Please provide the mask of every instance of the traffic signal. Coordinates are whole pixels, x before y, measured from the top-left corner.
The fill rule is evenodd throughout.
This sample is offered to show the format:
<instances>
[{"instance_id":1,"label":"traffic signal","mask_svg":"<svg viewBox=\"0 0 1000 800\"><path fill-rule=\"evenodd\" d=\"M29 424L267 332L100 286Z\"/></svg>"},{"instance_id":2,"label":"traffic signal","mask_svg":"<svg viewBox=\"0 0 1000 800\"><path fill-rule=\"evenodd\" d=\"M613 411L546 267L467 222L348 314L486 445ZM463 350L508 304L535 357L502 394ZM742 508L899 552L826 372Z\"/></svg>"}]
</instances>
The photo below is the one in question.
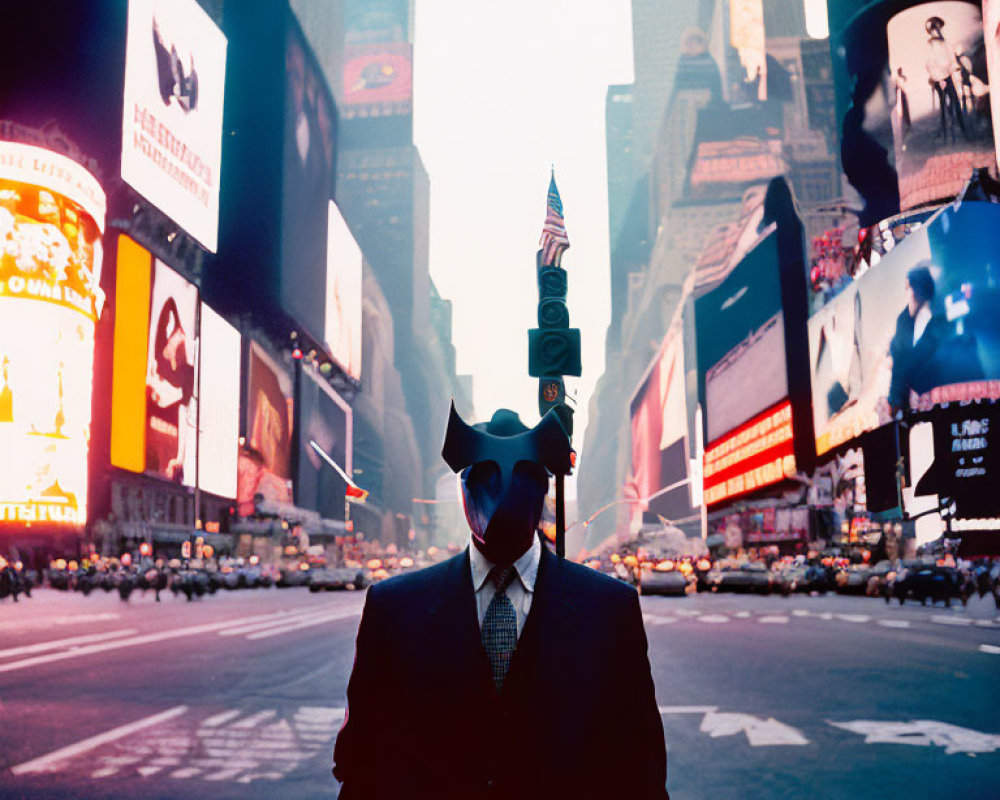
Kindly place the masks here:
<instances>
[{"instance_id":1,"label":"traffic signal","mask_svg":"<svg viewBox=\"0 0 1000 800\"><path fill-rule=\"evenodd\" d=\"M580 334L579 329L563 328L540 328L529 330L529 375L533 377L563 376L567 375L578 377L582 374Z\"/></svg>"},{"instance_id":2,"label":"traffic signal","mask_svg":"<svg viewBox=\"0 0 1000 800\"><path fill-rule=\"evenodd\" d=\"M565 386L561 377L542 377L539 382L539 410L542 417L549 410L557 405L565 403Z\"/></svg>"}]
</instances>

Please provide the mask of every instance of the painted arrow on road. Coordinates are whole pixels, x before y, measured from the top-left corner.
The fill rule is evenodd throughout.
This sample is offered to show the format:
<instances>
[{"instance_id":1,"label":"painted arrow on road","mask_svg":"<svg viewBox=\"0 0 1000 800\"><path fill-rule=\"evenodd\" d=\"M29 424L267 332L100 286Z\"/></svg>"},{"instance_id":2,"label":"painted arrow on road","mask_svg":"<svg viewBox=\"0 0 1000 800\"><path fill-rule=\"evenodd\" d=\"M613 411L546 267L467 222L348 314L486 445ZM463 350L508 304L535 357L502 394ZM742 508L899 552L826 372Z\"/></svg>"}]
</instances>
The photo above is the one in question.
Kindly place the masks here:
<instances>
[{"instance_id":1,"label":"painted arrow on road","mask_svg":"<svg viewBox=\"0 0 1000 800\"><path fill-rule=\"evenodd\" d=\"M904 744L914 746L936 746L945 748L945 754L968 753L991 753L1000 749L1000 735L989 734L934 720L919 720L903 722L860 720L845 722L835 722L827 720L829 725L865 736L865 743Z\"/></svg>"},{"instance_id":2,"label":"painted arrow on road","mask_svg":"<svg viewBox=\"0 0 1000 800\"><path fill-rule=\"evenodd\" d=\"M809 744L809 740L796 729L771 717L764 719L750 714L729 712L719 712L715 706L659 706L660 714L703 714L700 731L708 734L713 738L736 735L743 732L751 746L796 746Z\"/></svg>"}]
</instances>

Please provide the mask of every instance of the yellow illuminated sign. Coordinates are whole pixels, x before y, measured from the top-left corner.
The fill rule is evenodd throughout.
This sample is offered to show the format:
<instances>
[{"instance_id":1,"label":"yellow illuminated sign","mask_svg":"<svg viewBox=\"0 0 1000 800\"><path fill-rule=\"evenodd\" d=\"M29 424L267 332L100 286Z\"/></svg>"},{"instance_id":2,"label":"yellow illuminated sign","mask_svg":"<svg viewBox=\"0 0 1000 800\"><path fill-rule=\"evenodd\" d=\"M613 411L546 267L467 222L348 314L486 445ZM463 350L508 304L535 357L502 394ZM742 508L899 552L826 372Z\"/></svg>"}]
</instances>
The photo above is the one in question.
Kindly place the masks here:
<instances>
[{"instance_id":1,"label":"yellow illuminated sign","mask_svg":"<svg viewBox=\"0 0 1000 800\"><path fill-rule=\"evenodd\" d=\"M105 202L100 186L82 167L64 156L28 145L0 141L0 453L0 523L82 526L87 520L87 455L90 432L95 323L105 300L99 286Z\"/></svg>"}]
</instances>

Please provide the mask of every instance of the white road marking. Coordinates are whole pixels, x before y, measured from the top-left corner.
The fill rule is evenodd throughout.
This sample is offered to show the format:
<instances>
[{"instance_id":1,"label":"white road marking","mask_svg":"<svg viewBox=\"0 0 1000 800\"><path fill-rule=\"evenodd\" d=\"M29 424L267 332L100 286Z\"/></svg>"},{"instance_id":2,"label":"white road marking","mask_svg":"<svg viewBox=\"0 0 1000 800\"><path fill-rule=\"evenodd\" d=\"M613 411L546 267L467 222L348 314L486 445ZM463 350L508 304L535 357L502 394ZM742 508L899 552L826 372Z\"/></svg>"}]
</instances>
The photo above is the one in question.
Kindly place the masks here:
<instances>
[{"instance_id":1,"label":"white road marking","mask_svg":"<svg viewBox=\"0 0 1000 800\"><path fill-rule=\"evenodd\" d=\"M178 779L185 779L199 775L202 771L201 768L193 767L187 767L176 770L170 774L169 778Z\"/></svg>"},{"instance_id":2,"label":"white road marking","mask_svg":"<svg viewBox=\"0 0 1000 800\"><path fill-rule=\"evenodd\" d=\"M729 618L724 615L718 615L710 614L699 616L696 621L714 624L729 623Z\"/></svg>"},{"instance_id":3,"label":"white road marking","mask_svg":"<svg viewBox=\"0 0 1000 800\"><path fill-rule=\"evenodd\" d=\"M44 654L11 662L0 664L0 673L18 670L63 660L117 649L218 631L232 626L268 620L278 617L286 617L288 612L279 612L275 614L260 615L233 620L229 620L164 631L80 647L60 652ZM342 613L344 617L360 614L360 609ZM251 634L250 638L261 638L260 636Z\"/></svg>"},{"instance_id":4,"label":"white road marking","mask_svg":"<svg viewBox=\"0 0 1000 800\"><path fill-rule=\"evenodd\" d=\"M976 620L974 625L981 627L991 627L989 628L995 627L996 623L991 620Z\"/></svg>"},{"instance_id":5,"label":"white road marking","mask_svg":"<svg viewBox=\"0 0 1000 800\"><path fill-rule=\"evenodd\" d=\"M141 777L146 778L156 774L162 771L163 767L157 766L145 766L143 767L139 767L137 771Z\"/></svg>"},{"instance_id":6,"label":"white road marking","mask_svg":"<svg viewBox=\"0 0 1000 800\"><path fill-rule=\"evenodd\" d=\"M62 639L0 650L0 658L7 658L52 650L89 644L137 634L137 629L124 629L97 634L71 637Z\"/></svg>"},{"instance_id":7,"label":"white road marking","mask_svg":"<svg viewBox=\"0 0 1000 800\"><path fill-rule=\"evenodd\" d=\"M910 627L910 622L905 620L885 619L876 620L878 625L889 628L902 629Z\"/></svg>"},{"instance_id":8,"label":"white road marking","mask_svg":"<svg viewBox=\"0 0 1000 800\"><path fill-rule=\"evenodd\" d=\"M839 613L834 615L836 619L843 621L854 623L865 623L871 621L871 616L864 614L841 614Z\"/></svg>"},{"instance_id":9,"label":"white road marking","mask_svg":"<svg viewBox=\"0 0 1000 800\"><path fill-rule=\"evenodd\" d=\"M742 619L748 618L752 615L747 611L740 611L733 614L734 617Z\"/></svg>"},{"instance_id":10,"label":"white road marking","mask_svg":"<svg viewBox=\"0 0 1000 800\"><path fill-rule=\"evenodd\" d=\"M845 722L835 722L827 720L829 725L865 736L865 743L901 744L924 747L933 745L945 748L946 754L969 753L990 753L1000 749L1000 735L988 734L933 720L918 720L905 722L860 720Z\"/></svg>"},{"instance_id":11,"label":"white road marking","mask_svg":"<svg viewBox=\"0 0 1000 800\"><path fill-rule=\"evenodd\" d=\"M12 767L11 772L15 775L51 771L55 771L54 767L60 763L108 743L124 738L138 731L158 724L182 715L188 710L187 706L181 705L126 725L117 727L98 735L90 737L74 744L56 750L48 754Z\"/></svg>"},{"instance_id":12,"label":"white road marking","mask_svg":"<svg viewBox=\"0 0 1000 800\"><path fill-rule=\"evenodd\" d=\"M765 746L799 746L809 744L809 740L798 730L771 717L765 720L749 714L721 712L710 712L703 718L700 728L701 732L707 733L714 738L735 735L741 732L745 734L750 745L754 747Z\"/></svg>"},{"instance_id":13,"label":"white road marking","mask_svg":"<svg viewBox=\"0 0 1000 800\"><path fill-rule=\"evenodd\" d=\"M235 709L220 713L208 718L201 723L201 727L209 728L221 725L241 715L242 711L238 709Z\"/></svg>"},{"instance_id":14,"label":"white road marking","mask_svg":"<svg viewBox=\"0 0 1000 800\"><path fill-rule=\"evenodd\" d=\"M930 621L939 624L963 626L972 624L973 620L961 617L954 617L942 615L934 615L930 617Z\"/></svg>"},{"instance_id":15,"label":"white road marking","mask_svg":"<svg viewBox=\"0 0 1000 800\"><path fill-rule=\"evenodd\" d=\"M669 714L706 714L711 713L717 710L717 706L659 706L658 708L660 715Z\"/></svg>"},{"instance_id":16,"label":"white road marking","mask_svg":"<svg viewBox=\"0 0 1000 800\"><path fill-rule=\"evenodd\" d=\"M981 644L978 649L981 652L989 654L996 654L1000 655L1000 647L992 645L986 644Z\"/></svg>"},{"instance_id":17,"label":"white road marking","mask_svg":"<svg viewBox=\"0 0 1000 800\"><path fill-rule=\"evenodd\" d=\"M236 729L241 730L248 729L252 729L256 727L261 723L269 720L276 716L276 711L272 710L265 710L245 718L228 726L231 729Z\"/></svg>"},{"instance_id":18,"label":"white road marking","mask_svg":"<svg viewBox=\"0 0 1000 800\"><path fill-rule=\"evenodd\" d=\"M795 609L791 612L793 616L800 617L806 617L811 616L811 611L804 609Z\"/></svg>"},{"instance_id":19,"label":"white road marking","mask_svg":"<svg viewBox=\"0 0 1000 800\"><path fill-rule=\"evenodd\" d=\"M292 620L298 620L324 613L326 612L322 608L310 611L282 612L280 616L274 616L273 618L248 624L242 624L219 631L219 636L237 636L278 625L284 624Z\"/></svg>"},{"instance_id":20,"label":"white road marking","mask_svg":"<svg viewBox=\"0 0 1000 800\"><path fill-rule=\"evenodd\" d=\"M785 624L789 622L789 616L773 615L771 616L767 616L761 617L758 621L759 623L770 624Z\"/></svg>"},{"instance_id":21,"label":"white road marking","mask_svg":"<svg viewBox=\"0 0 1000 800\"><path fill-rule=\"evenodd\" d=\"M819 614L818 613L817 617L822 620L832 620L834 615L830 612L823 612Z\"/></svg>"},{"instance_id":22,"label":"white road marking","mask_svg":"<svg viewBox=\"0 0 1000 800\"><path fill-rule=\"evenodd\" d=\"M256 640L284 634L290 632L317 625L346 619L360 615L361 609L350 609L348 610L334 612L317 618L309 619L277 629L272 629L251 633L245 637L249 640Z\"/></svg>"}]
</instances>

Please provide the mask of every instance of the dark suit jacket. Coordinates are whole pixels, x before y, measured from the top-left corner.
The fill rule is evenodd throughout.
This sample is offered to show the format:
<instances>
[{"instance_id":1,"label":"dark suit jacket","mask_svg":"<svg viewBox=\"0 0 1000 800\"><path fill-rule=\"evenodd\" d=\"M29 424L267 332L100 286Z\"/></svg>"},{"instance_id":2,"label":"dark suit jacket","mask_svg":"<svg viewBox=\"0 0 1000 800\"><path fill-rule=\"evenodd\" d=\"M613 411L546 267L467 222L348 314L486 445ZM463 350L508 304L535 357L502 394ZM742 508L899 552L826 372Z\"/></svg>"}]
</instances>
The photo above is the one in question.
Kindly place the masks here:
<instances>
[{"instance_id":1,"label":"dark suit jacket","mask_svg":"<svg viewBox=\"0 0 1000 800\"><path fill-rule=\"evenodd\" d=\"M342 783L340 799L397 798L433 798L437 800L475 800L479 798L593 798L666 799L666 751L647 655L647 645L637 594L632 588L575 563L558 559L543 547L532 605L501 693L496 692L482 645L467 551L441 564L378 584L369 589L358 635L355 663L348 687L348 715L334 750L334 774Z\"/></svg>"}]
</instances>

